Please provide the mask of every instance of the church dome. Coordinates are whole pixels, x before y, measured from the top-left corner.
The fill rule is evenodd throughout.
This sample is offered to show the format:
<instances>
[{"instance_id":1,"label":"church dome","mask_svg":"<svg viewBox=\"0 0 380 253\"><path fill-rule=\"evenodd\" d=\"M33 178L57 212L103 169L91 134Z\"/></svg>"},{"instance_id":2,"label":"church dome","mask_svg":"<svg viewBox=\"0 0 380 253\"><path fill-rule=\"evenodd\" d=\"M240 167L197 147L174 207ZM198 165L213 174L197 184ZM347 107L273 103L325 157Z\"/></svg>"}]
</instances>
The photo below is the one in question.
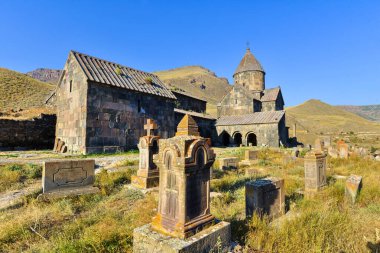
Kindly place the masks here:
<instances>
[{"instance_id":1,"label":"church dome","mask_svg":"<svg viewBox=\"0 0 380 253\"><path fill-rule=\"evenodd\" d=\"M237 68L234 74L235 76L238 72L239 73L247 71L259 71L265 73L265 72L263 68L259 62L254 56L251 52L249 48L247 48L246 52L243 58Z\"/></svg>"}]
</instances>

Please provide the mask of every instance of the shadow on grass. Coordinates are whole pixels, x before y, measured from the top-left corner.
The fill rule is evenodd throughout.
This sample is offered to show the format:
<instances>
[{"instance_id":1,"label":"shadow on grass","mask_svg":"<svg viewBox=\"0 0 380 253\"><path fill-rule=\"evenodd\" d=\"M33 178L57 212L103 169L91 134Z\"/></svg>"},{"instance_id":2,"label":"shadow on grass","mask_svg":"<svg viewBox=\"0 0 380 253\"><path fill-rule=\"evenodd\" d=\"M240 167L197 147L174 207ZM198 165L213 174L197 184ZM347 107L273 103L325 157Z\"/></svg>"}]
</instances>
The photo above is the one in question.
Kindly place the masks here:
<instances>
[{"instance_id":1,"label":"shadow on grass","mask_svg":"<svg viewBox=\"0 0 380 253\"><path fill-rule=\"evenodd\" d=\"M380 251L380 242L377 243L367 242L367 247L370 251L372 253L379 253Z\"/></svg>"},{"instance_id":2,"label":"shadow on grass","mask_svg":"<svg viewBox=\"0 0 380 253\"><path fill-rule=\"evenodd\" d=\"M304 195L298 192L294 192L290 195L286 195L285 198L285 213L289 211L290 209L290 204L293 202L295 202L299 200L303 199Z\"/></svg>"},{"instance_id":3,"label":"shadow on grass","mask_svg":"<svg viewBox=\"0 0 380 253\"><path fill-rule=\"evenodd\" d=\"M215 182L212 186L212 191L225 192L233 192L241 188L242 187L244 187L247 182L262 179L267 177L269 175L263 175L265 176L260 176L254 179L242 177L237 179L232 182L226 180L220 179L220 181L219 182Z\"/></svg>"}]
</instances>

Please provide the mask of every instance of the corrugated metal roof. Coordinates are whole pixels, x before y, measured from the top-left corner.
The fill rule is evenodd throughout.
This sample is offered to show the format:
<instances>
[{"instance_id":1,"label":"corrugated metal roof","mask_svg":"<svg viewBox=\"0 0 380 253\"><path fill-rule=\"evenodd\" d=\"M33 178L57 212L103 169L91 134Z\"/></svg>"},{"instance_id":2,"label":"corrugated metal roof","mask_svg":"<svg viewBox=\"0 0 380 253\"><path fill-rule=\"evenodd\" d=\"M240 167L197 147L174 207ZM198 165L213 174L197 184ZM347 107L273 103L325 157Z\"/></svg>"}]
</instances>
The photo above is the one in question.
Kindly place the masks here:
<instances>
[{"instance_id":1,"label":"corrugated metal roof","mask_svg":"<svg viewBox=\"0 0 380 253\"><path fill-rule=\"evenodd\" d=\"M104 84L127 89L158 96L176 99L174 95L156 75L120 65L115 63L77 52L71 51L75 58L78 62L86 75L89 81L91 81ZM146 83L148 78L152 80L152 83Z\"/></svg>"},{"instance_id":2,"label":"corrugated metal roof","mask_svg":"<svg viewBox=\"0 0 380 253\"><path fill-rule=\"evenodd\" d=\"M217 126L238 125L264 124L273 123L278 123L282 118L285 114L285 111L268 111L266 112L258 112L250 114L243 115L223 116L218 119L216 123Z\"/></svg>"},{"instance_id":3,"label":"corrugated metal roof","mask_svg":"<svg viewBox=\"0 0 380 253\"><path fill-rule=\"evenodd\" d=\"M184 114L188 114L195 117L203 118L212 120L216 120L217 119L211 116L211 115L199 113L198 112L188 111L176 108L175 107L174 112L180 113L186 115Z\"/></svg>"},{"instance_id":4,"label":"corrugated metal roof","mask_svg":"<svg viewBox=\"0 0 380 253\"><path fill-rule=\"evenodd\" d=\"M265 72L262 66L259 62L254 56L251 52L249 48L248 48L243 58L237 68L234 74L234 75L241 72L248 71L260 71L265 73Z\"/></svg>"},{"instance_id":5,"label":"corrugated metal roof","mask_svg":"<svg viewBox=\"0 0 380 253\"><path fill-rule=\"evenodd\" d=\"M274 101L278 98L280 91L280 87L275 87L277 88L267 89L263 91L264 93L262 97L261 96L261 101L264 102L270 101Z\"/></svg>"}]
</instances>

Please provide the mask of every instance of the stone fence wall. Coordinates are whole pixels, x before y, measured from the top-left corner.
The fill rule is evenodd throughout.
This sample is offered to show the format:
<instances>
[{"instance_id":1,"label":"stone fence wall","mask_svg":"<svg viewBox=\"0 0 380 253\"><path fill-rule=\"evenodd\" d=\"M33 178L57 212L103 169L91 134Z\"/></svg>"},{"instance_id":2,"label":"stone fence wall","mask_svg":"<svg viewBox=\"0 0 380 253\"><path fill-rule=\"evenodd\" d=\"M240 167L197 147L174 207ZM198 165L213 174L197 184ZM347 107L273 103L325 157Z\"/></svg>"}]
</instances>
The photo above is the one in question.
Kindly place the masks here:
<instances>
[{"instance_id":1,"label":"stone fence wall","mask_svg":"<svg viewBox=\"0 0 380 253\"><path fill-rule=\"evenodd\" d=\"M41 114L40 116L29 120L22 120L0 119L0 150L34 149L53 149L54 144L56 121L56 115L47 115Z\"/></svg>"}]
</instances>

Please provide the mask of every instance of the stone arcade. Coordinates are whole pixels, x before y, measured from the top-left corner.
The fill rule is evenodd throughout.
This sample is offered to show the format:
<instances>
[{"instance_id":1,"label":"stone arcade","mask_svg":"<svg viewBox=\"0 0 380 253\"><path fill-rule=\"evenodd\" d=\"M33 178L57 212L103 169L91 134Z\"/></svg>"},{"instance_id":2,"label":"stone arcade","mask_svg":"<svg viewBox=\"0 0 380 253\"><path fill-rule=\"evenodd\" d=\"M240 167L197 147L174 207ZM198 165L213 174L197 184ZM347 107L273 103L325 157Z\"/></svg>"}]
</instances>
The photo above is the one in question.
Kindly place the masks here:
<instances>
[{"instance_id":1,"label":"stone arcade","mask_svg":"<svg viewBox=\"0 0 380 253\"><path fill-rule=\"evenodd\" d=\"M225 222L216 222L215 218L210 214L210 168L215 160L215 155L210 146L210 141L199 136L197 125L191 116L186 115L178 126L178 131L175 137L159 141L159 152L155 159L160 173L159 196L158 212L152 223L134 230L134 252L207 252L215 246L218 236L222 240L223 246L227 247L230 242L230 224Z\"/></svg>"}]
</instances>

